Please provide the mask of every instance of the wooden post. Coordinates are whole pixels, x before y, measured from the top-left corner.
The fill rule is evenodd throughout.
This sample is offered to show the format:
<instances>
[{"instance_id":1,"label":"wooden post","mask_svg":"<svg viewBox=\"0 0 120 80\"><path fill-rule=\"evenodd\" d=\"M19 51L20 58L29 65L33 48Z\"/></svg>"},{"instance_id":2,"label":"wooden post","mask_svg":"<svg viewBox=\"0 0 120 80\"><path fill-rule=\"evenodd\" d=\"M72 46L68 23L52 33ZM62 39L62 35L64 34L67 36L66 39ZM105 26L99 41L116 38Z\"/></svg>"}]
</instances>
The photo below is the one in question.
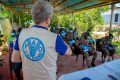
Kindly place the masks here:
<instances>
[{"instance_id":1,"label":"wooden post","mask_svg":"<svg viewBox=\"0 0 120 80\"><path fill-rule=\"evenodd\" d=\"M110 23L109 34L112 28L113 21L113 17L114 13L115 4L114 2L111 6L111 14Z\"/></svg>"},{"instance_id":2,"label":"wooden post","mask_svg":"<svg viewBox=\"0 0 120 80\"><path fill-rule=\"evenodd\" d=\"M19 23L20 27L22 27L21 22L21 18L19 14Z\"/></svg>"},{"instance_id":3,"label":"wooden post","mask_svg":"<svg viewBox=\"0 0 120 80\"><path fill-rule=\"evenodd\" d=\"M72 17L71 23L72 29L73 27L73 11L71 15L72 16L71 19Z\"/></svg>"},{"instance_id":4,"label":"wooden post","mask_svg":"<svg viewBox=\"0 0 120 80\"><path fill-rule=\"evenodd\" d=\"M11 11L11 23L13 29L13 15Z\"/></svg>"},{"instance_id":5,"label":"wooden post","mask_svg":"<svg viewBox=\"0 0 120 80\"><path fill-rule=\"evenodd\" d=\"M56 27L58 27L59 21L59 16L57 14L54 16L57 16L57 22Z\"/></svg>"},{"instance_id":6,"label":"wooden post","mask_svg":"<svg viewBox=\"0 0 120 80\"><path fill-rule=\"evenodd\" d=\"M72 21L74 26L74 30L76 27L75 22L75 18L74 13L72 13L73 21Z\"/></svg>"}]
</instances>

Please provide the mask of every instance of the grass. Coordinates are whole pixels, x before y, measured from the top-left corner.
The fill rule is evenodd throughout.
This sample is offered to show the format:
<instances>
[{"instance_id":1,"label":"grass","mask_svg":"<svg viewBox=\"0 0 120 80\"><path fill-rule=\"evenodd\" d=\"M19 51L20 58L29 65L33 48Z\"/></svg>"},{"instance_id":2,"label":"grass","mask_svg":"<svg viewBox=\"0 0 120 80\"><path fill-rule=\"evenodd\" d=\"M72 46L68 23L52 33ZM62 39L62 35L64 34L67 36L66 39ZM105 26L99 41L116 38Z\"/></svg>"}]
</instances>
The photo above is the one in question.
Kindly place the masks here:
<instances>
[{"instance_id":1,"label":"grass","mask_svg":"<svg viewBox=\"0 0 120 80\"><path fill-rule=\"evenodd\" d=\"M118 42L113 42L114 45L117 46L116 51L117 54L120 55L120 41Z\"/></svg>"},{"instance_id":2,"label":"grass","mask_svg":"<svg viewBox=\"0 0 120 80\"><path fill-rule=\"evenodd\" d=\"M116 50L116 52L119 56L120 54L120 48L119 46Z\"/></svg>"}]
</instances>

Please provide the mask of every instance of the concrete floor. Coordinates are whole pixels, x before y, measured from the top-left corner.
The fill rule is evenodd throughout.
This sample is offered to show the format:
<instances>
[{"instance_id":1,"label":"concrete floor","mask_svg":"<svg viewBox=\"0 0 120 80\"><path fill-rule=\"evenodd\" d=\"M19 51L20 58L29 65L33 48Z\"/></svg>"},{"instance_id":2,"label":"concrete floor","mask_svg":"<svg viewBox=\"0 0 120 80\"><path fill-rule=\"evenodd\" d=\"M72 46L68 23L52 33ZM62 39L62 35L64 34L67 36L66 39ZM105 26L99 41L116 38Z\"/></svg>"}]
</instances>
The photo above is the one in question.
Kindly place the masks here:
<instances>
[{"instance_id":1,"label":"concrete floor","mask_svg":"<svg viewBox=\"0 0 120 80\"><path fill-rule=\"evenodd\" d=\"M87 68L85 63L85 67L83 69L82 62L82 57L80 54L78 61L77 62L75 61L76 57L77 56L59 56L58 58L57 65L58 63L57 67L58 65L57 75L58 77L62 75L63 74L70 73L76 71L82 70ZM2 80L10 80L9 68L8 59L8 57L10 56L6 55L4 56L3 57L5 62L4 66L0 68L0 73L2 77ZM101 54L99 54L97 60L96 61L96 65L100 65L101 63ZM116 54L114 59L116 59L120 58L120 56L117 55ZM14 79L15 79L14 73L13 75ZM90 59L91 61L91 56Z\"/></svg>"}]
</instances>

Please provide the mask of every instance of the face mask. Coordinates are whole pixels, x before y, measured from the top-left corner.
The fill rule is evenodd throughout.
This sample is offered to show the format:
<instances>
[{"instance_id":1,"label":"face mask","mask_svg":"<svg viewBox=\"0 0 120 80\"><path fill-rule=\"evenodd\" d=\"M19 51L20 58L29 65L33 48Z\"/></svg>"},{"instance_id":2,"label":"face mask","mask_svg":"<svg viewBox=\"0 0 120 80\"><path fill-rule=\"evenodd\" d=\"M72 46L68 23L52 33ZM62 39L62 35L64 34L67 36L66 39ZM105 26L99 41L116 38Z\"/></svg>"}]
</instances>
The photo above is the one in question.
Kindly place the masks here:
<instances>
[{"instance_id":1,"label":"face mask","mask_svg":"<svg viewBox=\"0 0 120 80\"><path fill-rule=\"evenodd\" d=\"M15 36L15 33L11 33L11 36Z\"/></svg>"},{"instance_id":2,"label":"face mask","mask_svg":"<svg viewBox=\"0 0 120 80\"><path fill-rule=\"evenodd\" d=\"M70 34L71 33L74 31L70 30Z\"/></svg>"}]
</instances>

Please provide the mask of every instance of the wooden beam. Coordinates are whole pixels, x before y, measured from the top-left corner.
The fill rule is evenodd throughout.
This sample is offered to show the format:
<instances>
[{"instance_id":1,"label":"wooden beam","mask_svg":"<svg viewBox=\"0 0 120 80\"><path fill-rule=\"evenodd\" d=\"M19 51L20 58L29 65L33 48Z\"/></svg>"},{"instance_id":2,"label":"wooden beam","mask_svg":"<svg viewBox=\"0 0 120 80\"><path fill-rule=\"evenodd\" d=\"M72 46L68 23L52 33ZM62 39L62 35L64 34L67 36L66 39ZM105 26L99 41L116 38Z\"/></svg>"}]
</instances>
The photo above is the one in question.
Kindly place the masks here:
<instances>
[{"instance_id":1,"label":"wooden beam","mask_svg":"<svg viewBox=\"0 0 120 80\"><path fill-rule=\"evenodd\" d=\"M79 4L78 2L76 5L69 6L65 8L63 10L60 10L61 13L63 11L71 10L71 12L70 13L74 12L81 11L82 9L79 10L71 10L72 7L77 6L83 3L82 3ZM113 1L114 3L117 3L120 2L120 0L100 0L100 1L103 1L102 5L105 6L105 5L108 5L111 4ZM95 8L94 7L96 8L98 6L98 7L101 6L101 5L98 4L97 6L95 5L95 6L90 6L90 7L87 7L88 9L91 9L91 7ZM86 2L90 0L86 0ZM83 8L83 10L87 8ZM57 13L58 11L54 12ZM104 5L103 3L105 3ZM109 1L112 1L112 2ZM108 2L107 2L108 1ZM95 7L96 6L96 7Z\"/></svg>"},{"instance_id":2,"label":"wooden beam","mask_svg":"<svg viewBox=\"0 0 120 80\"><path fill-rule=\"evenodd\" d=\"M18 4L6 5L8 6L14 6L12 5L16 6L20 6L29 5L34 4L32 2L30 3L25 3L27 4L23 3L22 4Z\"/></svg>"},{"instance_id":3,"label":"wooden beam","mask_svg":"<svg viewBox=\"0 0 120 80\"><path fill-rule=\"evenodd\" d=\"M18 9L26 9L29 10L27 9L31 10L31 8L25 8L23 7ZM11 7L9 8L14 9L16 7Z\"/></svg>"},{"instance_id":4,"label":"wooden beam","mask_svg":"<svg viewBox=\"0 0 120 80\"><path fill-rule=\"evenodd\" d=\"M62 11L60 12L65 11L72 8L73 7L77 6L86 2L90 1L91 0L86 0L81 2L80 2L73 5L67 7L59 11ZM109 2L110 4L110 1L115 2L120 1L118 0L102 0L102 2Z\"/></svg>"},{"instance_id":5,"label":"wooden beam","mask_svg":"<svg viewBox=\"0 0 120 80\"><path fill-rule=\"evenodd\" d=\"M77 6L86 2L91 1L89 0L84 0L84 1L74 4L63 9L60 11L65 11L72 8L73 7Z\"/></svg>"},{"instance_id":6,"label":"wooden beam","mask_svg":"<svg viewBox=\"0 0 120 80\"><path fill-rule=\"evenodd\" d=\"M22 2L23 1L19 0L20 4L22 4Z\"/></svg>"},{"instance_id":7,"label":"wooden beam","mask_svg":"<svg viewBox=\"0 0 120 80\"><path fill-rule=\"evenodd\" d=\"M69 14L73 12L74 13L80 11L88 10L89 9L96 8L108 5L112 4L112 2L108 3L109 2L103 2L103 3L92 6L91 6L84 8L76 10L72 10L68 12L64 12L64 14ZM116 2L114 3L119 3L120 1Z\"/></svg>"},{"instance_id":8,"label":"wooden beam","mask_svg":"<svg viewBox=\"0 0 120 80\"><path fill-rule=\"evenodd\" d=\"M11 11L16 14L20 14L18 12L7 6L0 2L1 5L5 6L5 8L10 11Z\"/></svg>"},{"instance_id":9,"label":"wooden beam","mask_svg":"<svg viewBox=\"0 0 120 80\"><path fill-rule=\"evenodd\" d=\"M19 14L19 23L20 27L22 27L21 24L21 16Z\"/></svg>"},{"instance_id":10,"label":"wooden beam","mask_svg":"<svg viewBox=\"0 0 120 80\"><path fill-rule=\"evenodd\" d=\"M106 2L113 2L120 1L120 0L101 0L99 1Z\"/></svg>"},{"instance_id":11,"label":"wooden beam","mask_svg":"<svg viewBox=\"0 0 120 80\"><path fill-rule=\"evenodd\" d=\"M67 0L65 0L61 2L56 4L55 6L54 4L54 8L63 4L67 2Z\"/></svg>"},{"instance_id":12,"label":"wooden beam","mask_svg":"<svg viewBox=\"0 0 120 80\"><path fill-rule=\"evenodd\" d=\"M22 6L23 3L22 0L19 0ZM24 6L21 7L25 8L25 4Z\"/></svg>"},{"instance_id":13,"label":"wooden beam","mask_svg":"<svg viewBox=\"0 0 120 80\"><path fill-rule=\"evenodd\" d=\"M17 7L24 7L24 5L22 4L20 5L14 5ZM7 7L15 7L11 5L10 5Z\"/></svg>"},{"instance_id":14,"label":"wooden beam","mask_svg":"<svg viewBox=\"0 0 120 80\"><path fill-rule=\"evenodd\" d=\"M77 11L73 11L74 12L82 11L90 9L96 8L108 5L109 4L105 4L103 5L99 5L88 7L76 10ZM68 12L68 14L72 12L71 10L71 12Z\"/></svg>"},{"instance_id":15,"label":"wooden beam","mask_svg":"<svg viewBox=\"0 0 120 80\"><path fill-rule=\"evenodd\" d=\"M32 10L29 8L25 8L21 10L28 12Z\"/></svg>"},{"instance_id":16,"label":"wooden beam","mask_svg":"<svg viewBox=\"0 0 120 80\"><path fill-rule=\"evenodd\" d=\"M33 5L36 1L37 0L32 0Z\"/></svg>"},{"instance_id":17,"label":"wooden beam","mask_svg":"<svg viewBox=\"0 0 120 80\"><path fill-rule=\"evenodd\" d=\"M59 0L54 0L52 3L53 6L57 4L57 2L58 4L60 0L58 1Z\"/></svg>"},{"instance_id":18,"label":"wooden beam","mask_svg":"<svg viewBox=\"0 0 120 80\"><path fill-rule=\"evenodd\" d=\"M25 6L30 5L32 4L17 4L15 5L17 7L21 7L25 8ZM7 6L13 8L14 6L10 5L11 6Z\"/></svg>"},{"instance_id":19,"label":"wooden beam","mask_svg":"<svg viewBox=\"0 0 120 80\"><path fill-rule=\"evenodd\" d=\"M100 7L108 5L109 4L105 4L103 5L98 4L94 6L91 6L84 8L76 10L74 10L67 12L63 13L65 14L76 13L74 12L82 11L94 8Z\"/></svg>"}]
</instances>

